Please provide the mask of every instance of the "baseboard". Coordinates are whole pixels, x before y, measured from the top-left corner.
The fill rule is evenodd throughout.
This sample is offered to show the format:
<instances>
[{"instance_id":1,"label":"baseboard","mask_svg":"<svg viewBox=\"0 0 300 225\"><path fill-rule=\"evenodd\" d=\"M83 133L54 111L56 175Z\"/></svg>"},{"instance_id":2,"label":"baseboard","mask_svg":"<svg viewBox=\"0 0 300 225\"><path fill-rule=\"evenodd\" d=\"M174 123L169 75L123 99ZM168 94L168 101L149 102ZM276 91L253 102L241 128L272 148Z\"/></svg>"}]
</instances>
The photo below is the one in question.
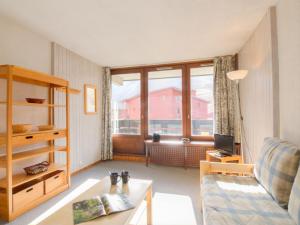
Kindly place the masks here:
<instances>
[{"instance_id":1,"label":"baseboard","mask_svg":"<svg viewBox=\"0 0 300 225\"><path fill-rule=\"evenodd\" d=\"M113 160L126 161L144 162L146 162L145 156L140 155L122 154L114 154L113 159ZM72 172L71 174L72 176L77 174L94 166L101 162L101 160L99 160L91 164L77 170Z\"/></svg>"},{"instance_id":2,"label":"baseboard","mask_svg":"<svg viewBox=\"0 0 300 225\"><path fill-rule=\"evenodd\" d=\"M71 175L72 176L77 174L94 166L101 162L101 160L99 160L95 162L84 167L72 172Z\"/></svg>"},{"instance_id":3,"label":"baseboard","mask_svg":"<svg viewBox=\"0 0 300 225\"><path fill-rule=\"evenodd\" d=\"M113 159L113 160L126 161L144 162L146 162L145 156L141 155L127 154L114 154Z\"/></svg>"}]
</instances>

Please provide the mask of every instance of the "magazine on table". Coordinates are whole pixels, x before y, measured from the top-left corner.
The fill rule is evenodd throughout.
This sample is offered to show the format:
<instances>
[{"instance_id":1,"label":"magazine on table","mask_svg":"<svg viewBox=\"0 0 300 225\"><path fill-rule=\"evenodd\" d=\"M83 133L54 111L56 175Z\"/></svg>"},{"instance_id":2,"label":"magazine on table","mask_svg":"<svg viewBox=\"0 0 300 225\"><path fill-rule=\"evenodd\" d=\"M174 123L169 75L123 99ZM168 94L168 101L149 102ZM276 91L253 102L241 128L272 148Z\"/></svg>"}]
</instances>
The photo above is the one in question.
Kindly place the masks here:
<instances>
[{"instance_id":1,"label":"magazine on table","mask_svg":"<svg viewBox=\"0 0 300 225\"><path fill-rule=\"evenodd\" d=\"M73 203L73 214L74 224L77 224L89 221L97 218L103 216L109 215L115 213L125 211L134 208L134 205L129 201L128 197L124 194L105 194L101 196L96 196L90 199L84 200L79 202Z\"/></svg>"}]
</instances>

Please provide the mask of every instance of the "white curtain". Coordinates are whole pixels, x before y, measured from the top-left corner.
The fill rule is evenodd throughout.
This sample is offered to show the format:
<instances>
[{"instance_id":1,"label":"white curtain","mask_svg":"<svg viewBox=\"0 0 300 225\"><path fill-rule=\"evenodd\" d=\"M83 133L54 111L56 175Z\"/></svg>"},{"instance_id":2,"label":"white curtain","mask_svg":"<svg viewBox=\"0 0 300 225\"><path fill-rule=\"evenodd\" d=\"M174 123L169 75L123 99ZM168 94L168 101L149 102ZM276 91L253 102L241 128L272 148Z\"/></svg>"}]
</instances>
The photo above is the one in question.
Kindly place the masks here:
<instances>
[{"instance_id":1,"label":"white curtain","mask_svg":"<svg viewBox=\"0 0 300 225\"><path fill-rule=\"evenodd\" d=\"M102 86L103 84L102 107L102 143L101 160L110 160L113 158L112 143L112 138L111 117L111 77L110 70L109 68L105 68L105 72L103 75Z\"/></svg>"},{"instance_id":2,"label":"white curtain","mask_svg":"<svg viewBox=\"0 0 300 225\"><path fill-rule=\"evenodd\" d=\"M235 136L235 140L238 144L240 141L240 132L238 104L238 100L237 83L234 81L228 79L226 74L231 71L235 70L236 60L235 56L223 56L221 57L216 57L214 60L214 93L215 129L215 133L227 135L231 135Z\"/></svg>"}]
</instances>

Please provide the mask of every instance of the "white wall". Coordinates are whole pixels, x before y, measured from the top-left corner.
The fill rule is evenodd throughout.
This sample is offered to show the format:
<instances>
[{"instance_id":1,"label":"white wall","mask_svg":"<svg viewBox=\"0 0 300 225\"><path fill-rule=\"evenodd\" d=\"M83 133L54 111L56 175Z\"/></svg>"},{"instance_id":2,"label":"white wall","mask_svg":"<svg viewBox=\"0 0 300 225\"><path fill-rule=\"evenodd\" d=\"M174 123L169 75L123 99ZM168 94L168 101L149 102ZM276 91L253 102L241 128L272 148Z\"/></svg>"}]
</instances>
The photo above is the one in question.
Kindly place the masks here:
<instances>
[{"instance_id":1,"label":"white wall","mask_svg":"<svg viewBox=\"0 0 300 225\"><path fill-rule=\"evenodd\" d=\"M281 138L288 140L300 146L300 0L280 0L277 6L278 39L279 67L280 95L280 134Z\"/></svg>"},{"instance_id":2,"label":"white wall","mask_svg":"<svg viewBox=\"0 0 300 225\"><path fill-rule=\"evenodd\" d=\"M246 137L249 143L249 147L255 158L259 152L262 144L263 137L268 136L278 136L282 139L289 141L300 146L300 80L300 0L280 0L277 5L274 14L277 16L273 18L269 11L257 28L252 36L239 53L239 67L245 69L249 69L249 75L241 84L241 92L242 108L244 113L246 132Z\"/></svg>"},{"instance_id":3,"label":"white wall","mask_svg":"<svg viewBox=\"0 0 300 225\"><path fill-rule=\"evenodd\" d=\"M239 64L239 68L249 70L249 74L240 84L241 104L242 112L244 117L245 137L242 142L247 162L255 161L263 142L264 137L271 136L278 136L279 123L278 122L278 114L274 113L274 111L278 111L278 92L274 89L278 83L277 69L276 40L272 35L276 29L275 19L276 19L275 9L273 6L266 14L250 38L238 54ZM252 161L248 153L250 151L252 156Z\"/></svg>"},{"instance_id":4,"label":"white wall","mask_svg":"<svg viewBox=\"0 0 300 225\"><path fill-rule=\"evenodd\" d=\"M82 73L64 74L56 74L70 80L70 84L75 88L81 89L81 94L77 96L72 94L71 99L71 139L71 149L73 158L71 165L73 170L84 167L98 160L100 156L100 143L101 135L100 131L101 121L100 113L94 116L90 116L85 118L80 117L81 111L76 108L77 107L83 110L83 92L82 83L97 83L99 99L101 99L100 81L102 74L88 69L94 69L90 65L88 61L76 55L75 60L72 65L73 71L77 69ZM0 39L0 64L9 64L16 65L35 70L51 74L52 70L52 53L51 42L45 38L10 20L0 16L0 28L1 32ZM22 110L14 110L14 123L32 123L36 125L41 124L46 124L48 121L48 110L45 108L39 108L34 109L29 107L22 107ZM15 87L14 100L24 100L25 97L34 97L47 98L48 91L45 87L30 86L14 82ZM46 159L46 155L44 157L27 160L15 163L15 173L21 172L23 167ZM6 117L4 105L0 105L0 132L5 132ZM0 79L0 101L6 98L6 91L5 82ZM0 177L4 175L4 170L0 168ZM0 149L0 153L4 153L4 149ZM20 151L25 149L15 149L15 151ZM97 74L97 76L90 76L90 74ZM99 102L99 110L101 110L101 105ZM74 133L79 134L74 137Z\"/></svg>"},{"instance_id":5,"label":"white wall","mask_svg":"<svg viewBox=\"0 0 300 225\"><path fill-rule=\"evenodd\" d=\"M5 18L0 16L0 28L1 32L0 39L0 64L9 64L16 65L47 73L51 73L51 45L50 41ZM34 109L27 107L21 107L21 110L14 110L13 124L24 123L32 123L36 125L48 123L48 110L45 108L38 108ZM24 100L25 97L32 97L47 98L48 92L46 88L14 82L14 100ZM46 156L36 158L15 163L14 172L17 173L22 171L24 167L46 159ZM6 109L5 105L0 105L0 132L6 132ZM6 96L6 83L4 80L0 80L0 100L5 100ZM13 151L21 151L26 150L26 148L18 148ZM0 172L0 176L4 176L5 170L1 169ZM1 149L1 153L2 155L6 149Z\"/></svg>"},{"instance_id":6,"label":"white wall","mask_svg":"<svg viewBox=\"0 0 300 225\"><path fill-rule=\"evenodd\" d=\"M44 38L15 23L14 22L3 17L0 17L0 26L1 30L0 41L0 64L12 64L17 65L39 71L47 73L51 73L51 42Z\"/></svg>"},{"instance_id":7,"label":"white wall","mask_svg":"<svg viewBox=\"0 0 300 225\"><path fill-rule=\"evenodd\" d=\"M101 106L102 80L103 68L62 47L57 44L53 44L53 60L54 58L53 67L53 73L69 81L72 88L80 89L81 93L77 95L71 95L70 108L70 136L71 142L70 144L71 150L72 172L100 160L101 154ZM84 112L84 84L91 84L97 87L98 112L94 115L86 115ZM57 111L55 119L55 124L66 124L63 115ZM60 101L64 101L63 95L59 94L55 96L55 101L60 104ZM60 157L61 154L57 154L58 160L63 160L63 156Z\"/></svg>"}]
</instances>

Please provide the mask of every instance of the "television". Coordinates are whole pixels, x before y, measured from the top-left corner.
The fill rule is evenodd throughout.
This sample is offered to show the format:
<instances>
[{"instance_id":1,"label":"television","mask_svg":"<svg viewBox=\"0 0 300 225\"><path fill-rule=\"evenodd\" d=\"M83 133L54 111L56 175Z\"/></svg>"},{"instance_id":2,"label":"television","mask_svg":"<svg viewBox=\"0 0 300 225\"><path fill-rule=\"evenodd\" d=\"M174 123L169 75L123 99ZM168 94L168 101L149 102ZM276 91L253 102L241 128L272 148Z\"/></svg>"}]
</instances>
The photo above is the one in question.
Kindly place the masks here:
<instances>
[{"instance_id":1,"label":"television","mask_svg":"<svg viewBox=\"0 0 300 225\"><path fill-rule=\"evenodd\" d=\"M232 155L236 154L235 147L235 145L234 136L227 135L215 134L214 135L214 145L215 149L220 151L221 154L228 155Z\"/></svg>"}]
</instances>

